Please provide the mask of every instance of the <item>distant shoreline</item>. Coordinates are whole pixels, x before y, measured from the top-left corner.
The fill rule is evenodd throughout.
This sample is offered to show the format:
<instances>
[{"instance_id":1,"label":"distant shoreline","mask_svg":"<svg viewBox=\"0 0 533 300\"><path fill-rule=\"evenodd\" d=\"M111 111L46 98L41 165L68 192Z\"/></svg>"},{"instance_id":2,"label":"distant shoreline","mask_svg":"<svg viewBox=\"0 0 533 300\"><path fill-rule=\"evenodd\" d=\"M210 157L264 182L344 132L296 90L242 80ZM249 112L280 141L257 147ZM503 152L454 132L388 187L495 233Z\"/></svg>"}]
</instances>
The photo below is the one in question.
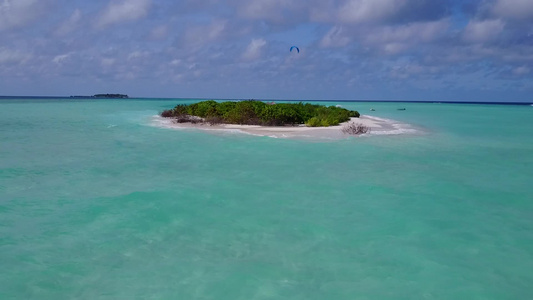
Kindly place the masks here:
<instances>
[{"instance_id":1,"label":"distant shoreline","mask_svg":"<svg viewBox=\"0 0 533 300\"><path fill-rule=\"evenodd\" d=\"M70 96L69 98L80 99L91 98L95 98L114 99L128 99L129 97L128 95L124 94L96 94L91 96L77 95Z\"/></svg>"}]
</instances>

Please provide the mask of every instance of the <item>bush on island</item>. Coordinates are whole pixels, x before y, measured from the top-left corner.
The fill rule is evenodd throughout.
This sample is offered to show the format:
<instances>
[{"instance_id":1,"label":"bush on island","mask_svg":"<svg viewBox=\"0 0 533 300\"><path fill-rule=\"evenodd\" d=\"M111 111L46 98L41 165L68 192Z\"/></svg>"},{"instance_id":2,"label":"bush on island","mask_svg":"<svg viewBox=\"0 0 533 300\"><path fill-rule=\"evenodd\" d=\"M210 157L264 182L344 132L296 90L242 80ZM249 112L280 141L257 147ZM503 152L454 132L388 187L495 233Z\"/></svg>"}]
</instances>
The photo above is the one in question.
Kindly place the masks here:
<instances>
[{"instance_id":1,"label":"bush on island","mask_svg":"<svg viewBox=\"0 0 533 300\"><path fill-rule=\"evenodd\" d=\"M322 123L322 121L317 117L311 117L305 124L306 126L311 127L318 127L323 126Z\"/></svg>"},{"instance_id":2,"label":"bush on island","mask_svg":"<svg viewBox=\"0 0 533 300\"><path fill-rule=\"evenodd\" d=\"M316 105L308 103L286 103L276 104L253 100L217 102L213 100L209 100L188 105L180 104L170 110L164 110L160 116L176 118L178 122L188 120L187 116L193 116L204 119L204 121L212 125L222 123L255 125L276 126L304 124L311 127L328 126L333 126L350 120L351 116L357 118L361 115L357 112L334 106L330 106Z\"/></svg>"},{"instance_id":3,"label":"bush on island","mask_svg":"<svg viewBox=\"0 0 533 300\"><path fill-rule=\"evenodd\" d=\"M344 134L357 135L364 134L370 132L370 127L368 127L362 124L358 123L351 122L349 123L344 125L341 130Z\"/></svg>"}]
</instances>

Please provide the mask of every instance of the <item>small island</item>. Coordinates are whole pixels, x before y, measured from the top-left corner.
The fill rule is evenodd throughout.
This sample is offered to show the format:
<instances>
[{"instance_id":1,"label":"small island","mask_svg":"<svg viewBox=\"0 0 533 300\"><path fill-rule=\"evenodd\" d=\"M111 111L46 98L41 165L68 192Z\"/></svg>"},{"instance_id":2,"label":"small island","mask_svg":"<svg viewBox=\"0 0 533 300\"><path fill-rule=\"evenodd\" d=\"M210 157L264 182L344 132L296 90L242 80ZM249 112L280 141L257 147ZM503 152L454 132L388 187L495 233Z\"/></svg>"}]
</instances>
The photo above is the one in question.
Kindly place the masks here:
<instances>
[{"instance_id":1,"label":"small island","mask_svg":"<svg viewBox=\"0 0 533 300\"><path fill-rule=\"evenodd\" d=\"M361 124L349 121L360 117L359 112L343 108L339 106L328 106L305 103L278 103L253 100L220 102L209 100L188 105L182 104L178 105L172 109L163 111L160 117L173 119L175 123L199 125L207 124L211 126L224 125L272 127L310 127L314 128L321 127L336 127L340 124L344 125L341 129L342 133L358 135L369 132L370 128Z\"/></svg>"},{"instance_id":2,"label":"small island","mask_svg":"<svg viewBox=\"0 0 533 300\"><path fill-rule=\"evenodd\" d=\"M83 99L99 98L114 99L125 99L129 98L129 96L124 94L96 94L92 96L84 96L76 95L70 96L70 98Z\"/></svg>"},{"instance_id":3,"label":"small island","mask_svg":"<svg viewBox=\"0 0 533 300\"><path fill-rule=\"evenodd\" d=\"M124 99L129 98L128 95L122 94L96 94L92 97L97 98L103 98L120 99Z\"/></svg>"}]
</instances>

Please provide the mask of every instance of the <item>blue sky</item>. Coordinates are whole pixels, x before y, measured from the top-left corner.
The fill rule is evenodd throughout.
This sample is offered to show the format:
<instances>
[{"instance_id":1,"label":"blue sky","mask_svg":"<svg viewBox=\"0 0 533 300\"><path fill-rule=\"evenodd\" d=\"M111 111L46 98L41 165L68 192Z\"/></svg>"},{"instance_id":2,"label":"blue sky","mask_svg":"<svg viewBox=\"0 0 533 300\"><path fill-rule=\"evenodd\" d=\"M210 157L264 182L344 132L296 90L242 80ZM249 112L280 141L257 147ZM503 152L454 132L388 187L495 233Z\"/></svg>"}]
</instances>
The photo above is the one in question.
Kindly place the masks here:
<instances>
[{"instance_id":1,"label":"blue sky","mask_svg":"<svg viewBox=\"0 0 533 300\"><path fill-rule=\"evenodd\" d=\"M91 95L97 93L124 93L131 96L146 97L293 99L363 99L489 101L533 101L533 0L285 0L93 0L0 0L0 95ZM293 44L300 48L300 54L288 51Z\"/></svg>"}]
</instances>

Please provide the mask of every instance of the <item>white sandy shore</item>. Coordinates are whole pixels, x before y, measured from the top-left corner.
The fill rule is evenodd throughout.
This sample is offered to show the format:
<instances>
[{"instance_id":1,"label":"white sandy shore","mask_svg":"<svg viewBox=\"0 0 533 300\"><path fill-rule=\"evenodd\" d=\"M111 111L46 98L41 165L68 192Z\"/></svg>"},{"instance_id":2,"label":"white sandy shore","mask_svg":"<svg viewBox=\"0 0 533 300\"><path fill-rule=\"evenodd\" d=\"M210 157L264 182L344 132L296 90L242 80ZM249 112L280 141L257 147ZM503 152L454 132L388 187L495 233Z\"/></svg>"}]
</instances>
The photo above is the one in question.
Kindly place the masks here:
<instances>
[{"instance_id":1,"label":"white sandy shore","mask_svg":"<svg viewBox=\"0 0 533 300\"><path fill-rule=\"evenodd\" d=\"M357 124L361 124L370 128L370 132L361 136L412 133L416 131L410 125L392 120L379 118L371 116L363 115L359 118L353 118L349 121L336 126L324 127L306 127L305 125L295 126L270 126L248 125L223 124L211 126L207 124L175 123L172 118L163 118L159 116L154 116L153 125L167 128L180 129L196 129L203 130L214 133L225 133L232 132L243 133L260 136L267 136L275 138L310 139L328 139L333 140L347 138L352 135L342 133L341 129L346 123L353 122Z\"/></svg>"}]
</instances>

